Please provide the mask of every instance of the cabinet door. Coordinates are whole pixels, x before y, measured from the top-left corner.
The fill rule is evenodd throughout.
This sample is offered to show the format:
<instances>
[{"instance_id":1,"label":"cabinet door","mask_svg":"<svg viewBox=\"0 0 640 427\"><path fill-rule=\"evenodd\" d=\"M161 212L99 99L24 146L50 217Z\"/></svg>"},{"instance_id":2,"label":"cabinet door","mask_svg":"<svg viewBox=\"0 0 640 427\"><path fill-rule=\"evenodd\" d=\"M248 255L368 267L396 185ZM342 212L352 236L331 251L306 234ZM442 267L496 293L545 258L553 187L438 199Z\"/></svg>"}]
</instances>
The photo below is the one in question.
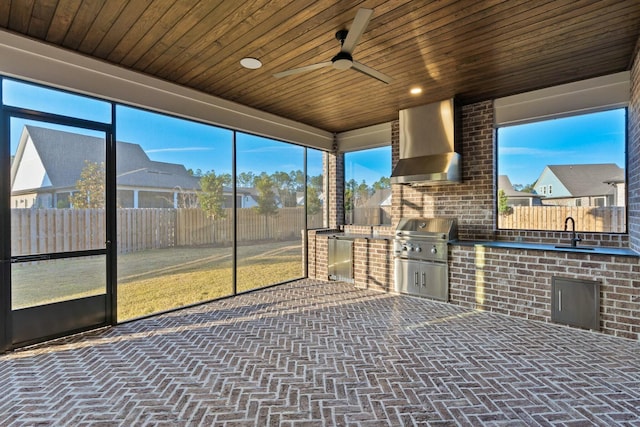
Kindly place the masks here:
<instances>
[{"instance_id":1,"label":"cabinet door","mask_svg":"<svg viewBox=\"0 0 640 427\"><path fill-rule=\"evenodd\" d=\"M397 292L404 293L415 294L419 293L421 280L420 269L420 263L414 261L395 259L395 289Z\"/></svg>"},{"instance_id":2,"label":"cabinet door","mask_svg":"<svg viewBox=\"0 0 640 427\"><path fill-rule=\"evenodd\" d=\"M429 263L410 260L406 260L396 259L394 263L395 271L395 290L398 292L427 297L444 301L448 301L448 268L446 264L442 263Z\"/></svg>"},{"instance_id":3,"label":"cabinet door","mask_svg":"<svg viewBox=\"0 0 640 427\"><path fill-rule=\"evenodd\" d=\"M328 256L329 260L328 265L329 280L343 281L353 283L353 241L347 240L329 239Z\"/></svg>"},{"instance_id":4,"label":"cabinet door","mask_svg":"<svg viewBox=\"0 0 640 427\"><path fill-rule=\"evenodd\" d=\"M422 267L420 270L420 283L421 295L444 301L448 301L448 269L447 264L423 263Z\"/></svg>"}]
</instances>

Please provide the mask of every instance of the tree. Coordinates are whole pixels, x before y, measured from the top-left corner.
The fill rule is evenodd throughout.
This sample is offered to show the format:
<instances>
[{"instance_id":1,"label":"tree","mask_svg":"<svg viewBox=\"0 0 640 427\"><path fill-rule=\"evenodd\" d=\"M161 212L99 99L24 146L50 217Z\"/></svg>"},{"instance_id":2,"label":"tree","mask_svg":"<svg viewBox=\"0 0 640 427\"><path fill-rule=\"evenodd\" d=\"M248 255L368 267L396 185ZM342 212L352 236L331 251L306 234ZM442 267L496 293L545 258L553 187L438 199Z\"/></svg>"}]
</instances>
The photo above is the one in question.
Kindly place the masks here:
<instances>
[{"instance_id":1,"label":"tree","mask_svg":"<svg viewBox=\"0 0 640 427\"><path fill-rule=\"evenodd\" d=\"M237 175L237 185L241 187L253 187L256 177L253 172L243 172Z\"/></svg>"},{"instance_id":2,"label":"tree","mask_svg":"<svg viewBox=\"0 0 640 427\"><path fill-rule=\"evenodd\" d=\"M512 213L512 207L507 204L508 202L508 198L504 190L501 188L498 192L498 213L501 215L508 215Z\"/></svg>"},{"instance_id":3,"label":"tree","mask_svg":"<svg viewBox=\"0 0 640 427\"><path fill-rule=\"evenodd\" d=\"M104 162L91 162L85 159L85 165L80 174L80 178L76 183L76 189L71 197L71 204L73 208L81 209L92 208L105 208L105 166Z\"/></svg>"},{"instance_id":4,"label":"tree","mask_svg":"<svg viewBox=\"0 0 640 427\"><path fill-rule=\"evenodd\" d=\"M224 209L224 185L228 183L227 180L231 177L226 174L217 176L213 170L206 173L200 178L200 183L201 191L198 196L199 202L202 209L210 219L223 218L227 215Z\"/></svg>"},{"instance_id":5,"label":"tree","mask_svg":"<svg viewBox=\"0 0 640 427\"><path fill-rule=\"evenodd\" d=\"M315 176L307 176L307 199L306 201L307 215L314 215L318 213L322 210L323 203L321 199L321 195L323 191L323 186L324 180L322 174Z\"/></svg>"},{"instance_id":6,"label":"tree","mask_svg":"<svg viewBox=\"0 0 640 427\"><path fill-rule=\"evenodd\" d=\"M355 179L351 179L345 183L344 198L344 207L346 212L352 211L355 206L355 195L357 188L357 183Z\"/></svg>"},{"instance_id":7,"label":"tree","mask_svg":"<svg viewBox=\"0 0 640 427\"><path fill-rule=\"evenodd\" d=\"M284 207L295 207L297 204L295 188L295 184L290 175L284 172L275 171L271 176L271 178L277 191L281 201Z\"/></svg>"},{"instance_id":8,"label":"tree","mask_svg":"<svg viewBox=\"0 0 640 427\"><path fill-rule=\"evenodd\" d=\"M271 177L264 172L259 176L255 178L255 187L258 193L257 200L258 205L254 208L261 214L266 216L265 217L274 215L277 213L278 209L276 198L276 194L274 190L274 183Z\"/></svg>"},{"instance_id":9,"label":"tree","mask_svg":"<svg viewBox=\"0 0 640 427\"><path fill-rule=\"evenodd\" d=\"M513 187L514 190L529 193L535 193L534 189L535 187L535 182L530 184L525 185L521 184L514 184Z\"/></svg>"},{"instance_id":10,"label":"tree","mask_svg":"<svg viewBox=\"0 0 640 427\"><path fill-rule=\"evenodd\" d=\"M258 193L257 200L258 205L254 207L258 213L264 216L265 228L268 235L269 227L268 217L277 215L278 209L276 195L274 188L274 183L272 178L263 172L260 176L256 177L254 184Z\"/></svg>"},{"instance_id":11,"label":"tree","mask_svg":"<svg viewBox=\"0 0 640 427\"><path fill-rule=\"evenodd\" d=\"M373 193L364 180L362 182L357 186L355 195L356 199L355 204L356 207L362 207L368 200Z\"/></svg>"},{"instance_id":12,"label":"tree","mask_svg":"<svg viewBox=\"0 0 640 427\"><path fill-rule=\"evenodd\" d=\"M316 192L321 193L323 190L324 178L322 174L320 174L316 176L309 176L307 179L309 187L313 187L318 191Z\"/></svg>"},{"instance_id":13,"label":"tree","mask_svg":"<svg viewBox=\"0 0 640 427\"><path fill-rule=\"evenodd\" d=\"M322 207L322 202L320 199L319 194L315 186L307 186L307 214L312 215L316 214L320 212Z\"/></svg>"},{"instance_id":14,"label":"tree","mask_svg":"<svg viewBox=\"0 0 640 427\"><path fill-rule=\"evenodd\" d=\"M297 171L291 171L289 175L290 175L290 179L295 190L296 191L303 191L304 187L304 175L303 171L299 170L295 170Z\"/></svg>"},{"instance_id":15,"label":"tree","mask_svg":"<svg viewBox=\"0 0 640 427\"><path fill-rule=\"evenodd\" d=\"M388 177L381 177L380 179L373 184L373 190L375 191L383 189L390 188L390 178Z\"/></svg>"}]
</instances>

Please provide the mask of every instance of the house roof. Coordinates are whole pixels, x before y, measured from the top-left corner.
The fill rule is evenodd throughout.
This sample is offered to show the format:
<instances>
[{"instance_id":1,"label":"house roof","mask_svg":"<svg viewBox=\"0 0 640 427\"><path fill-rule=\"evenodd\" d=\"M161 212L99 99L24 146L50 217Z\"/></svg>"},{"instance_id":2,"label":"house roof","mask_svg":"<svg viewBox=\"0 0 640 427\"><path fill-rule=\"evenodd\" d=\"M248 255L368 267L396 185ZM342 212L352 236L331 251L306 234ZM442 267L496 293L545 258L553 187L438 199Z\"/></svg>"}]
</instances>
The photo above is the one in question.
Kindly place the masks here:
<instances>
[{"instance_id":1,"label":"house roof","mask_svg":"<svg viewBox=\"0 0 640 427\"><path fill-rule=\"evenodd\" d=\"M53 188L70 188L75 186L83 169L86 165L85 161L100 163L104 162L105 144L102 138L63 131L44 128L30 125L26 125L23 131L29 135L36 149ZM117 141L116 150L118 160L116 173L118 186L128 186L140 188L157 188L170 189L178 187L184 190L191 190L199 188L199 178L190 175L183 165L150 160L140 145Z\"/></svg>"},{"instance_id":2,"label":"house roof","mask_svg":"<svg viewBox=\"0 0 640 427\"><path fill-rule=\"evenodd\" d=\"M508 176L506 175L499 175L498 180L498 189L504 191L506 196L510 198L541 198L541 196L535 193L524 192L515 190Z\"/></svg>"},{"instance_id":3,"label":"house roof","mask_svg":"<svg viewBox=\"0 0 640 427\"><path fill-rule=\"evenodd\" d=\"M588 164L566 165L548 165L547 167L574 197L598 196L612 193L614 190L612 186L607 183L614 177L624 177L624 170L613 163L605 164Z\"/></svg>"},{"instance_id":4,"label":"house roof","mask_svg":"<svg viewBox=\"0 0 640 427\"><path fill-rule=\"evenodd\" d=\"M640 32L640 8L637 0L469 1L370 0L349 2L342 0L290 1L257 0L247 1L176 0L133 1L78 1L42 0L0 2L0 27L17 34L189 88L336 133L396 120L399 110L457 96L466 104L628 70ZM341 49L335 31L349 30L360 7L370 8L374 12L352 54L355 60L390 76L394 81L387 85L356 71L324 68L275 79L273 73L329 61ZM241 67L240 60L246 56L258 58L264 66L250 71ZM409 87L419 85L424 90L420 96L410 95Z\"/></svg>"}]
</instances>

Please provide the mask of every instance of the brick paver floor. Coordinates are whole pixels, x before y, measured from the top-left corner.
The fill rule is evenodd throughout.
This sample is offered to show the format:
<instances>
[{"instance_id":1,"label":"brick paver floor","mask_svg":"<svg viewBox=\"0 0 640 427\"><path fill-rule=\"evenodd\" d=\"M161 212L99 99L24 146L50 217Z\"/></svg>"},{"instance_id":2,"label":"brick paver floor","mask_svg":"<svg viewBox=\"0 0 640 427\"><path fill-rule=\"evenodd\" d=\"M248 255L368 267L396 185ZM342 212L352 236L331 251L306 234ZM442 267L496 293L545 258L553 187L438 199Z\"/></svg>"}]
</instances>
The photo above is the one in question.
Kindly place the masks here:
<instances>
[{"instance_id":1,"label":"brick paver floor","mask_svg":"<svg viewBox=\"0 0 640 427\"><path fill-rule=\"evenodd\" d=\"M640 426L640 343L566 327L474 311L438 302L359 289L347 284L304 280L102 330L0 356L0 426L67 425L263 426L270 425L292 426L340 425L359 426L449 425Z\"/></svg>"}]
</instances>

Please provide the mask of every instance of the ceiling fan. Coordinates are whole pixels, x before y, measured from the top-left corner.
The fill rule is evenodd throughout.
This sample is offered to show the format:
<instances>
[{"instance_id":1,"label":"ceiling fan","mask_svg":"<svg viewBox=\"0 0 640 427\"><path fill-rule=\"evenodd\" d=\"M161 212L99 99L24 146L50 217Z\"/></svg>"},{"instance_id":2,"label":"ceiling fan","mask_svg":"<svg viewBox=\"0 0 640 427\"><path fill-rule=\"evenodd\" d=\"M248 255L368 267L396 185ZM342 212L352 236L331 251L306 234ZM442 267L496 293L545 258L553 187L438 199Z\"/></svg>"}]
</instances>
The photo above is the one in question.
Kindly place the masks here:
<instances>
[{"instance_id":1,"label":"ceiling fan","mask_svg":"<svg viewBox=\"0 0 640 427\"><path fill-rule=\"evenodd\" d=\"M335 69L340 70L353 69L361 73L378 80L387 84L393 80L390 77L353 59L352 54L360 38L364 32L370 20L373 13L373 9L360 8L357 13L349 30L339 30L335 35L336 39L341 42L341 50L331 60L288 70L274 74L274 77L279 78L287 76L331 66Z\"/></svg>"}]
</instances>

